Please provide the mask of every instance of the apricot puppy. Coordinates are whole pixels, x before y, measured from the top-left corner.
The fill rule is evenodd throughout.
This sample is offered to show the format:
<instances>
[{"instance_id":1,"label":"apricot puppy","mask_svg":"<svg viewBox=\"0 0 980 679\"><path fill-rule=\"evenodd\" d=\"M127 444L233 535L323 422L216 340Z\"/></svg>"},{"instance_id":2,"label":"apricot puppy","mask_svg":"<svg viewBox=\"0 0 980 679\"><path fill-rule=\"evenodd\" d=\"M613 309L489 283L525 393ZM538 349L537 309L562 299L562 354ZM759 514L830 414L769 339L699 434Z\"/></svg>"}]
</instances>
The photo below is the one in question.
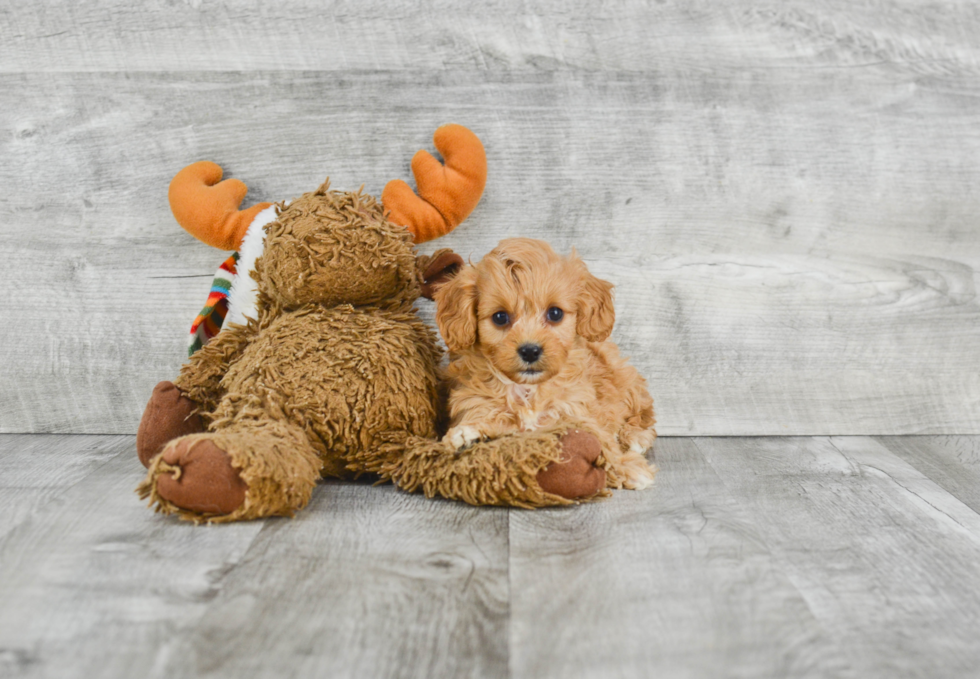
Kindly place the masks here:
<instances>
[{"instance_id":1,"label":"apricot puppy","mask_svg":"<svg viewBox=\"0 0 980 679\"><path fill-rule=\"evenodd\" d=\"M565 422L590 430L599 438L602 448L600 464L607 471L607 487L641 489L651 484L655 471L643 456L655 439L653 403L642 376L620 356L616 346L608 341L615 319L611 284L592 275L574 251L567 257L559 256L545 241L523 238L505 239L479 263L464 267L435 293L437 323L451 355L449 365L451 426L444 439L459 449L480 440Z\"/></svg>"}]
</instances>

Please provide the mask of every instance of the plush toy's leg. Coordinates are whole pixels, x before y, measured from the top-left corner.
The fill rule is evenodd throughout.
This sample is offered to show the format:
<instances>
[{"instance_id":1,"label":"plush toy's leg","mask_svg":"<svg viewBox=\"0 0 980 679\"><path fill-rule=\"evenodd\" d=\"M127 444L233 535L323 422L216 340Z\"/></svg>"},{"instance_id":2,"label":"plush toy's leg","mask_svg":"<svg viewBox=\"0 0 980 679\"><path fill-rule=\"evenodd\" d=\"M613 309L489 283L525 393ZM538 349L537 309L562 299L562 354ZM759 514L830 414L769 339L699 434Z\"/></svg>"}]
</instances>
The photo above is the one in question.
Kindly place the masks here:
<instances>
[{"instance_id":1,"label":"plush toy's leg","mask_svg":"<svg viewBox=\"0 0 980 679\"><path fill-rule=\"evenodd\" d=\"M600 447L597 439L591 434L566 427L553 427L533 432L523 432L475 444L459 452L440 440L408 437L398 452L392 449L383 462L370 469L395 482L400 488L412 492L420 490L430 497L436 495L477 505L498 505L532 507L570 504L574 501L594 498L602 493L605 486L605 472L592 464L599 458Z\"/></svg>"},{"instance_id":2,"label":"plush toy's leg","mask_svg":"<svg viewBox=\"0 0 980 679\"><path fill-rule=\"evenodd\" d=\"M194 412L198 407L196 403L182 393L172 382L165 381L157 384L145 409L137 433L136 444L138 456L143 465L148 467L153 457L157 455L169 441L187 435L204 431L204 425L199 415Z\"/></svg>"},{"instance_id":3,"label":"plush toy's leg","mask_svg":"<svg viewBox=\"0 0 980 679\"><path fill-rule=\"evenodd\" d=\"M247 420L233 423L214 432L194 434L172 441L151 464L147 476L138 489L141 498L149 498L159 511L177 514L188 520L222 522L278 515L290 516L307 504L320 474L322 462L302 429L282 421L264 420Z\"/></svg>"}]
</instances>

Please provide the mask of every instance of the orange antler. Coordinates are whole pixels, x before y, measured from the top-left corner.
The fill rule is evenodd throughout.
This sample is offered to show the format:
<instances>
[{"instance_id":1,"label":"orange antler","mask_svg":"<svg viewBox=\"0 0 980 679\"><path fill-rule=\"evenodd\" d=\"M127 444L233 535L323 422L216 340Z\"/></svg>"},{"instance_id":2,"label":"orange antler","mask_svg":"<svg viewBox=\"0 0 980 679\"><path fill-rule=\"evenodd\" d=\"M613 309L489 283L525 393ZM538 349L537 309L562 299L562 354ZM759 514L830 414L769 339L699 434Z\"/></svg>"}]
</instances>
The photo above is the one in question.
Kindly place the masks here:
<instances>
[{"instance_id":1,"label":"orange antler","mask_svg":"<svg viewBox=\"0 0 980 679\"><path fill-rule=\"evenodd\" d=\"M464 126L451 124L438 128L433 137L434 145L443 157L445 166L424 150L416 152L411 164L418 188L418 196L403 180L393 180L387 184L382 194L382 200L390 221L406 226L413 235L417 244L448 234L469 215L480 200L486 181L487 168L485 151L478 137Z\"/></svg>"},{"instance_id":2,"label":"orange antler","mask_svg":"<svg viewBox=\"0 0 980 679\"><path fill-rule=\"evenodd\" d=\"M238 179L221 180L223 172L220 166L210 161L201 161L183 168L172 180L169 189L169 201L173 215L182 227L204 243L223 250L235 250L239 248L249 226L257 214L272 204L267 202L258 204L241 211L237 210L248 191L246 185Z\"/></svg>"}]
</instances>

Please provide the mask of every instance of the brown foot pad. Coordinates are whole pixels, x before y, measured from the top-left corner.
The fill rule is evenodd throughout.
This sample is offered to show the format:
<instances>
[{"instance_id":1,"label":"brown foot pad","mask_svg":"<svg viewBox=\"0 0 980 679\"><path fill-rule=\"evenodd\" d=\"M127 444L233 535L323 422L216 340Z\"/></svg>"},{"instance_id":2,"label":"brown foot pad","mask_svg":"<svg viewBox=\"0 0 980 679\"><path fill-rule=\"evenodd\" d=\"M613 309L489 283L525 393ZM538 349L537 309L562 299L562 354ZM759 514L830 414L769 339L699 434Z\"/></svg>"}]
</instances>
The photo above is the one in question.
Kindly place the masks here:
<instances>
[{"instance_id":1,"label":"brown foot pad","mask_svg":"<svg viewBox=\"0 0 980 679\"><path fill-rule=\"evenodd\" d=\"M210 440L197 438L177 442L163 451L163 462L177 471L160 473L156 481L157 493L164 499L181 508L204 514L230 514L244 503L247 486L231 463L229 456Z\"/></svg>"},{"instance_id":2,"label":"brown foot pad","mask_svg":"<svg viewBox=\"0 0 980 679\"><path fill-rule=\"evenodd\" d=\"M593 495L605 487L606 475L605 470L593 466L601 452L600 443L594 435L576 429L568 432L561 439L562 455L560 461L552 463L537 474L537 481L544 491L569 499L576 499Z\"/></svg>"},{"instance_id":3,"label":"brown foot pad","mask_svg":"<svg viewBox=\"0 0 980 679\"><path fill-rule=\"evenodd\" d=\"M165 381L157 384L145 409L137 433L136 444L138 456L143 465L148 467L150 462L163 448L169 441L189 434L203 432L205 428L199 415L191 415L197 404L181 393L172 382Z\"/></svg>"}]
</instances>

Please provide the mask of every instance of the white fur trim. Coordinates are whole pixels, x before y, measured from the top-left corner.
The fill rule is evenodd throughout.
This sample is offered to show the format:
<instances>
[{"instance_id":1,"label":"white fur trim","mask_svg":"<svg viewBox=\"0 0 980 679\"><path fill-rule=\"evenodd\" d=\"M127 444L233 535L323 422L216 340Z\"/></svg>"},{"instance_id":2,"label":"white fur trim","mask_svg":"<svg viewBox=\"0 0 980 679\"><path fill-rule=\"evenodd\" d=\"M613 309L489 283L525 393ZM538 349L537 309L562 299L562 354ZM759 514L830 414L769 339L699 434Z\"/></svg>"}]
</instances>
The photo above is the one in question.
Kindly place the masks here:
<instances>
[{"instance_id":1,"label":"white fur trim","mask_svg":"<svg viewBox=\"0 0 980 679\"><path fill-rule=\"evenodd\" d=\"M247 318L257 319L257 284L250 274L254 270L256 261L264 249L265 226L277 218L277 207L273 205L258 213L248 228L239 251L239 259L236 266L237 272L230 289L228 299L228 313L224 323L247 324Z\"/></svg>"}]
</instances>

